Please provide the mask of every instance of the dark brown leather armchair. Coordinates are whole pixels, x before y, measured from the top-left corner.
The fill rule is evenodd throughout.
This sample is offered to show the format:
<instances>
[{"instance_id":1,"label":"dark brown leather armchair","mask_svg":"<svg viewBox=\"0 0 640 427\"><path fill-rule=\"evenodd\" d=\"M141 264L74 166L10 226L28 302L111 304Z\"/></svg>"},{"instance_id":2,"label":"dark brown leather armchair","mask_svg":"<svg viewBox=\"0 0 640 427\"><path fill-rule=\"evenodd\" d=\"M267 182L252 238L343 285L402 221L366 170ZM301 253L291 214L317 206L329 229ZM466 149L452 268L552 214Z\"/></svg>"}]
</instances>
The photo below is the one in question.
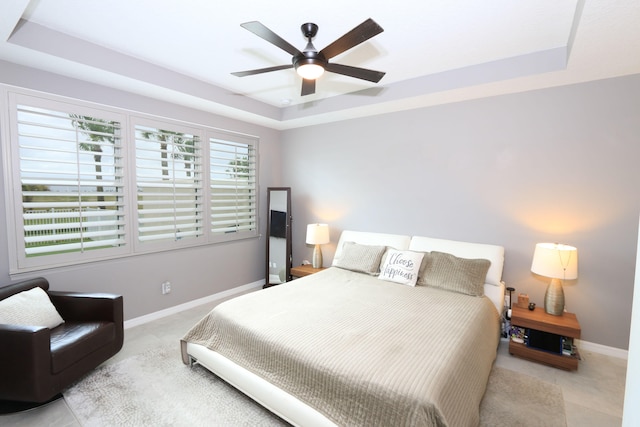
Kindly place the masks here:
<instances>
[{"instance_id":1,"label":"dark brown leather armchair","mask_svg":"<svg viewBox=\"0 0 640 427\"><path fill-rule=\"evenodd\" d=\"M49 282L43 278L37 278L2 287L0 287L0 300L38 286L47 292L53 304L66 322L52 329L40 326L23 326L0 324L0 400L30 402L47 402L84 375L117 353L123 346L123 301L120 295L49 291Z\"/></svg>"}]
</instances>

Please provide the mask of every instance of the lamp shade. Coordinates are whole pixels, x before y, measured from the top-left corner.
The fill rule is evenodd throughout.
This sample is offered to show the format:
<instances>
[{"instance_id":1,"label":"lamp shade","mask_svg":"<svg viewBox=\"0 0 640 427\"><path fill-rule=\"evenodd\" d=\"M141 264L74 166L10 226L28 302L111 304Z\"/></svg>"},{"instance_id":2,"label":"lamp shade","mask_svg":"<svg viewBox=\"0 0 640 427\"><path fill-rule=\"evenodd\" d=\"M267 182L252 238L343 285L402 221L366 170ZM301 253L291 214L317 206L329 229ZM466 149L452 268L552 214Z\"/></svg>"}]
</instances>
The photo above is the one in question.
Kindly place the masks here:
<instances>
[{"instance_id":1,"label":"lamp shade","mask_svg":"<svg viewBox=\"0 0 640 427\"><path fill-rule=\"evenodd\" d=\"M324 68L320 65L312 63L306 63L298 66L296 70L298 75L305 79L311 80L315 80L321 76L325 72Z\"/></svg>"},{"instance_id":2,"label":"lamp shade","mask_svg":"<svg viewBox=\"0 0 640 427\"><path fill-rule=\"evenodd\" d=\"M327 224L310 224L307 226L306 241L307 244L312 244L316 245L329 243L329 228Z\"/></svg>"},{"instance_id":3,"label":"lamp shade","mask_svg":"<svg viewBox=\"0 0 640 427\"><path fill-rule=\"evenodd\" d=\"M578 278L578 256L576 247L555 243L538 243L535 248L531 269L533 273L547 277L558 279L569 280Z\"/></svg>"}]
</instances>

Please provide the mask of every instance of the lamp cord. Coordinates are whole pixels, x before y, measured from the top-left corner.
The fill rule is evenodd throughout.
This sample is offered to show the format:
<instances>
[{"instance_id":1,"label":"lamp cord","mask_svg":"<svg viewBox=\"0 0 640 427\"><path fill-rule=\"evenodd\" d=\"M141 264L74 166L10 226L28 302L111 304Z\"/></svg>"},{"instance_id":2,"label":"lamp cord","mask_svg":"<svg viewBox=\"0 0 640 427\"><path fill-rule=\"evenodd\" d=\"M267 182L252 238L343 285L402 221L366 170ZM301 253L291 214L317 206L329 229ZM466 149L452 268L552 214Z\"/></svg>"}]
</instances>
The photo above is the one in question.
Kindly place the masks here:
<instances>
[{"instance_id":1,"label":"lamp cord","mask_svg":"<svg viewBox=\"0 0 640 427\"><path fill-rule=\"evenodd\" d=\"M563 269L563 281L567 280L566 279L566 269L568 266L570 262L573 251L567 251L569 252L569 256L567 260L566 265L563 261L562 256L562 252L564 251L558 250L558 254L561 266Z\"/></svg>"}]
</instances>

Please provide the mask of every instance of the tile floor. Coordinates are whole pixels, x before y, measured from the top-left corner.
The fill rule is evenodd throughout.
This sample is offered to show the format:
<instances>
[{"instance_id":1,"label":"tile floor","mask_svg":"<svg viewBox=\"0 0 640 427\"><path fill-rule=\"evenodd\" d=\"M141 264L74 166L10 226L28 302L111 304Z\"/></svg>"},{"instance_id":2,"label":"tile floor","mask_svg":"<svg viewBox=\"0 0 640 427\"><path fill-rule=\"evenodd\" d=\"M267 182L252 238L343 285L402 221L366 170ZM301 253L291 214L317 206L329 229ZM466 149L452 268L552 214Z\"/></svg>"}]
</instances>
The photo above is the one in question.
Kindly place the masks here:
<instances>
[{"instance_id":1,"label":"tile floor","mask_svg":"<svg viewBox=\"0 0 640 427\"><path fill-rule=\"evenodd\" d=\"M567 372L516 358L508 354L508 342L502 340L495 365L505 368L518 371L560 386L564 397L568 427L610 426L620 426L623 408L626 367L626 360L589 352L582 352L582 361L577 372ZM179 338L194 324L208 312L216 303L210 303L126 330L124 347L116 356L104 363L114 363L165 343L178 343ZM27 426L76 427L80 426L62 398L43 407L17 414L0 416L0 425L8 427Z\"/></svg>"}]
</instances>

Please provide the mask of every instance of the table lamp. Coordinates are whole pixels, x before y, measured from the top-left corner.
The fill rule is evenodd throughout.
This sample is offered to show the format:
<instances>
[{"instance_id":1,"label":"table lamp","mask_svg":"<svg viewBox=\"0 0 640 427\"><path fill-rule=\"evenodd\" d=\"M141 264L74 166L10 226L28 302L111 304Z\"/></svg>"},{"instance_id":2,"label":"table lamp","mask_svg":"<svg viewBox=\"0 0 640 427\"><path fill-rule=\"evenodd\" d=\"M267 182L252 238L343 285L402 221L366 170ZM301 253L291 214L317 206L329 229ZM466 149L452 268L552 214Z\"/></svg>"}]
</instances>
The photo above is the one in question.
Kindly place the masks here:
<instances>
[{"instance_id":1,"label":"table lamp","mask_svg":"<svg viewBox=\"0 0 640 427\"><path fill-rule=\"evenodd\" d=\"M552 315L562 315L564 310L564 294L562 286L562 280L571 280L577 278L578 258L577 249L571 246L555 243L538 243L535 248L531 269L532 273L551 278L551 281L546 290L544 302L545 312Z\"/></svg>"},{"instance_id":2,"label":"table lamp","mask_svg":"<svg viewBox=\"0 0 640 427\"><path fill-rule=\"evenodd\" d=\"M329 243L329 229L327 224L310 224L307 226L306 243L315 245L313 253L312 264L312 268L321 268L323 264L322 252L319 245Z\"/></svg>"}]
</instances>

